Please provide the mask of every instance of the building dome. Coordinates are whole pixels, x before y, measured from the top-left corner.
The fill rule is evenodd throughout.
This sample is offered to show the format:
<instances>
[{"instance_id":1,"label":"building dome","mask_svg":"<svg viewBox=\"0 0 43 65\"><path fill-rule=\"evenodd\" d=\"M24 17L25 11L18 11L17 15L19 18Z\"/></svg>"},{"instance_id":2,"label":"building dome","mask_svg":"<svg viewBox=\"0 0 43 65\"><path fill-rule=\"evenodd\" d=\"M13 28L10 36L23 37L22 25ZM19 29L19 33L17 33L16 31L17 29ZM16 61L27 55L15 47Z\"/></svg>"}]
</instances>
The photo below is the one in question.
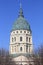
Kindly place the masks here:
<instances>
[{"instance_id":1,"label":"building dome","mask_svg":"<svg viewBox=\"0 0 43 65\"><path fill-rule=\"evenodd\" d=\"M19 15L17 19L14 23L12 29L13 30L31 30L30 27L29 23L25 20L23 13L22 7L20 7Z\"/></svg>"},{"instance_id":2,"label":"building dome","mask_svg":"<svg viewBox=\"0 0 43 65\"><path fill-rule=\"evenodd\" d=\"M30 26L28 22L22 17L21 16L14 22L12 30L30 30Z\"/></svg>"}]
</instances>

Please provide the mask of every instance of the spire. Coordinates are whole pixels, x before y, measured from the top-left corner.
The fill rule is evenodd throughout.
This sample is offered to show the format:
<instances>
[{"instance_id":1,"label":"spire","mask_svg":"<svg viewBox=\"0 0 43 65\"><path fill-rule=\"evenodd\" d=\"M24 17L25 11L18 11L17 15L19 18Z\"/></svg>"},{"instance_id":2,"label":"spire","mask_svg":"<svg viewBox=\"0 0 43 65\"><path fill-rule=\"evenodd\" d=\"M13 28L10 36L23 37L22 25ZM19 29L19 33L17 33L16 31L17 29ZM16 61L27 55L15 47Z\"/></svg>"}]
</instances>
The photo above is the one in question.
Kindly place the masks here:
<instances>
[{"instance_id":1,"label":"spire","mask_svg":"<svg viewBox=\"0 0 43 65\"><path fill-rule=\"evenodd\" d=\"M23 12L21 1L21 0L20 1L20 5L19 16L24 17Z\"/></svg>"}]
</instances>

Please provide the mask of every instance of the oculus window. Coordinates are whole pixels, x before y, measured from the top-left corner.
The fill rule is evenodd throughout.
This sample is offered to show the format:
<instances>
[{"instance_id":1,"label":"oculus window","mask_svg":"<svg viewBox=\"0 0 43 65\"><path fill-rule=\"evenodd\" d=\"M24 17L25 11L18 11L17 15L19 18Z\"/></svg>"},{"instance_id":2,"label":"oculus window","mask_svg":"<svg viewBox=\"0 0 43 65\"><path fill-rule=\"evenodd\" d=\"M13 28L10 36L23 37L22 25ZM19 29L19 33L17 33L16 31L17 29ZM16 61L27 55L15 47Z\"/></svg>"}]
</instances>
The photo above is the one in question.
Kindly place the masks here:
<instances>
[{"instance_id":1,"label":"oculus window","mask_svg":"<svg viewBox=\"0 0 43 65\"><path fill-rule=\"evenodd\" d=\"M16 31L17 33L19 32L17 31Z\"/></svg>"},{"instance_id":2,"label":"oculus window","mask_svg":"<svg viewBox=\"0 0 43 65\"><path fill-rule=\"evenodd\" d=\"M19 32L22 33L22 31Z\"/></svg>"}]
</instances>

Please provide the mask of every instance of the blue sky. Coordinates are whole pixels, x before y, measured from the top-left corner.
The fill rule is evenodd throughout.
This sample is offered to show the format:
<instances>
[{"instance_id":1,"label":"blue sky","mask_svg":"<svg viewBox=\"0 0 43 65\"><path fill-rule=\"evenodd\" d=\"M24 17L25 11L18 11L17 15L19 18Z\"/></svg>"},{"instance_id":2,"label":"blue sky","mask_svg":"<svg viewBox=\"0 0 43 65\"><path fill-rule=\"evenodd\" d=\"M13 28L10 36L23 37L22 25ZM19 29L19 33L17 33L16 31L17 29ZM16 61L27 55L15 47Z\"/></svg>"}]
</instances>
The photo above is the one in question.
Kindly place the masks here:
<instances>
[{"instance_id":1,"label":"blue sky","mask_svg":"<svg viewBox=\"0 0 43 65\"><path fill-rule=\"evenodd\" d=\"M22 6L24 14L24 16L29 23L31 27L32 33L33 42L35 50L37 48L39 48L37 47L43 43L43 0L21 0L22 2ZM12 28L12 26L14 22L17 18L19 13L20 3L20 1L18 0L0 0L0 48L2 48L9 49L10 37L10 32Z\"/></svg>"}]
</instances>

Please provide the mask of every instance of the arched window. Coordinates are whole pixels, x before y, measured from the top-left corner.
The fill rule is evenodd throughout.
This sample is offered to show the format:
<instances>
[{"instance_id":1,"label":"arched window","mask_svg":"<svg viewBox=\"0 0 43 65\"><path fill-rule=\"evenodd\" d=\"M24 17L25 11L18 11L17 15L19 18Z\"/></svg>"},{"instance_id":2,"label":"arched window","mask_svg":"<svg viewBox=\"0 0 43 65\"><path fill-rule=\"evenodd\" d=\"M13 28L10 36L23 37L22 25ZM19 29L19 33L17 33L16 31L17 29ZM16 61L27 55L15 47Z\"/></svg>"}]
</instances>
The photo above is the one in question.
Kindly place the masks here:
<instances>
[{"instance_id":1,"label":"arched window","mask_svg":"<svg viewBox=\"0 0 43 65\"><path fill-rule=\"evenodd\" d=\"M26 37L26 42L28 42L28 37Z\"/></svg>"},{"instance_id":2,"label":"arched window","mask_svg":"<svg viewBox=\"0 0 43 65\"><path fill-rule=\"evenodd\" d=\"M22 37L20 37L20 41L22 41Z\"/></svg>"},{"instance_id":3,"label":"arched window","mask_svg":"<svg viewBox=\"0 0 43 65\"><path fill-rule=\"evenodd\" d=\"M22 51L22 47L20 47L20 51Z\"/></svg>"},{"instance_id":4,"label":"arched window","mask_svg":"<svg viewBox=\"0 0 43 65\"><path fill-rule=\"evenodd\" d=\"M12 41L13 43L13 39L12 37Z\"/></svg>"}]
</instances>

